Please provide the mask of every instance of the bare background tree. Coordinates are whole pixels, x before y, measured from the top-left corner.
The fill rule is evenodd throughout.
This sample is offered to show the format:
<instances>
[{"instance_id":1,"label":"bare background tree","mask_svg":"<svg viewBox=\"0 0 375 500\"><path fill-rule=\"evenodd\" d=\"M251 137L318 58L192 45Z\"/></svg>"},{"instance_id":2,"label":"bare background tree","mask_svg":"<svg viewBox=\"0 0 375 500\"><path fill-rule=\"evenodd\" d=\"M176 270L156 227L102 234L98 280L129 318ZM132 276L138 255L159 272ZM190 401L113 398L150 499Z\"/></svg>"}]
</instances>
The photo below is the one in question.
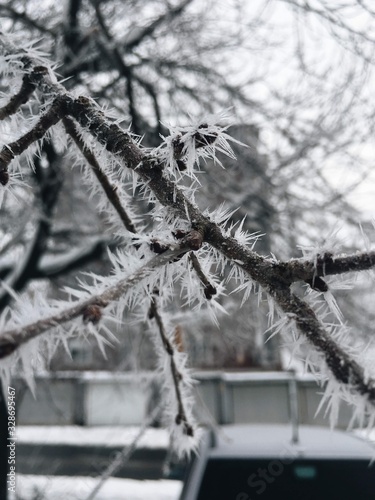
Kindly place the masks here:
<instances>
[{"instance_id":1,"label":"bare background tree","mask_svg":"<svg viewBox=\"0 0 375 500\"><path fill-rule=\"evenodd\" d=\"M374 13L366 3L349 0L333 8L330 1L306 2L292 1L225 2L225 18L221 15L222 5L216 2L104 1L70 1L65 3L24 1L0 2L3 29L22 36L8 43L3 36L2 53L4 70L16 58L9 79L4 78L1 116L3 124L1 167L2 184L6 184L9 144L16 156L47 133L46 121L39 136L35 127L44 112L55 127L32 155L24 155L10 165L11 187L5 191L2 207L0 275L6 285L1 289L0 308L12 305L12 290L25 292L23 302L45 290L47 296L62 297L57 290L71 282L78 270L89 270L104 276L112 269L105 250L126 247L137 256L139 265L145 265L150 249L162 256L155 264L193 274L203 295L202 309L192 327L190 309L175 299L173 303L155 293L160 284L148 285L149 304L146 312L157 325L165 349L171 349L165 331L178 332L195 366L212 366L212 358L222 366L281 367L282 361L271 342L265 351L262 336L269 323L268 308L250 298L242 309L236 295L213 294L209 301L209 286L228 291L247 284L247 275L271 297L282 316L278 327L288 330L290 318L301 335L293 347L305 336L325 358L324 366L310 354L314 370L328 367L341 385L365 395L372 405L373 397L371 383L365 381L367 366L340 349L343 319L339 314L335 325L324 332L312 309L298 298L311 291L306 299L319 313L321 294L332 310L320 322L330 324L336 309L331 290L340 286L345 290L336 294L341 307L350 313L345 321L358 328L355 341L366 335L373 313L363 299L367 283L357 286L357 291L345 292L346 282L333 281L327 293L325 275L371 268L374 260L365 236L358 247L359 221L368 233L369 221L350 202L353 189L370 176L374 105L370 89L373 67L373 42L370 29L374 22ZM223 170L203 153L218 145L224 133L205 117L229 108L234 124L228 134L251 147L247 149L233 144L238 162L215 155L227 168ZM187 208L192 226L178 205L179 193L172 202L167 197L171 173L160 173L161 182L146 171L153 161L174 171L182 192L191 199L190 186L198 181L202 185L194 196L201 210ZM116 368L130 368L129 338L137 352L146 324L130 329L120 328L122 347L112 350L109 363ZM99 296L76 312L101 342L95 326L112 300ZM264 258L243 247L231 251L222 246L236 233L240 241L243 231L265 233L255 248ZM107 124L121 123L122 128L143 137L141 146L126 131L118 136L132 145L128 154L111 144L110 130L103 131ZM14 327L2 347L4 356L30 338L13 317ZM173 266L164 255L178 244L178 253L195 250L205 266L206 285L192 254ZM207 245L211 245L226 256L220 279L212 272ZM60 87L37 68L50 64L38 51L47 52L64 87ZM210 323L208 310L214 302L230 311L227 318L219 312L221 331ZM87 196L94 183L90 175L70 166L85 163L91 166L107 198L96 187L91 198ZM141 174L134 188L124 185L123 162ZM202 156L201 172L191 172L188 140ZM152 334L140 363L156 366ZM221 202L226 204L228 227L237 223L231 231L224 228L216 209ZM339 247L333 237L325 237L340 224L346 241ZM160 204L170 208L157 211L153 199L144 196L145 179ZM102 118L92 101L77 103L73 96L87 95L107 111ZM331 256L364 249L362 256L339 260ZM32 137L15 151L15 141L34 127ZM305 247L306 260L277 261L299 256L297 244ZM170 136L167 123L187 125ZM178 412L189 435L189 419L179 407ZM82 111L96 121L96 130L81 116ZM52 361L57 369L67 363L59 356ZM112 160L98 147L99 143L116 156ZM172 155L173 165L166 166L165 149ZM205 211L211 212L209 219L221 225L212 229ZM75 333L68 340L73 347L78 340ZM292 287L294 295L286 297L290 284L299 281ZM348 371L338 369L337 361L342 360ZM150 150L162 144L161 135L165 136L164 149ZM144 160L144 173L138 166L138 159ZM107 367L95 357L94 366ZM167 320L158 312L167 307ZM48 114L53 104L56 121ZM67 130L71 138L66 155ZM53 98L61 99L62 104L51 103ZM32 42L34 48L21 53ZM19 175L25 184L16 182Z\"/></svg>"}]
</instances>

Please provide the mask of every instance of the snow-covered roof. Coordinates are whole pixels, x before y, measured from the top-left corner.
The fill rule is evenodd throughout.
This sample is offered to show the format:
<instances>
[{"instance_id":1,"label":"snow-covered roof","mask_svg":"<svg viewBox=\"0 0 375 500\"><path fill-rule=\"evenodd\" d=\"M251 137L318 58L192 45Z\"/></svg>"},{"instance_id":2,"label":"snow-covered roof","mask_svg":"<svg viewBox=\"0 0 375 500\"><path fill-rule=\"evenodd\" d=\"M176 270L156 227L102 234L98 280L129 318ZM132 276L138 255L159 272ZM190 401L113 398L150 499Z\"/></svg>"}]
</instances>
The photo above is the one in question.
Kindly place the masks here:
<instances>
[{"instance_id":1,"label":"snow-covered roof","mask_svg":"<svg viewBox=\"0 0 375 500\"><path fill-rule=\"evenodd\" d=\"M261 457L274 458L290 457L297 458L346 458L357 459L361 458L371 460L375 458L375 447L368 442L348 432L338 431L316 426L299 426L299 443L292 443L292 425L257 425L224 425L216 435L217 439L216 444L208 453L213 457L238 457L257 458Z\"/></svg>"},{"instance_id":2,"label":"snow-covered roof","mask_svg":"<svg viewBox=\"0 0 375 500\"><path fill-rule=\"evenodd\" d=\"M282 371L272 371L268 372L260 371L255 371L253 372L248 371L244 372L221 372L221 378L227 382L232 383L238 383L243 382L245 383L250 381L255 382L283 382L295 379L299 381L313 381L316 385L316 378L313 377L313 375L296 375L292 372Z\"/></svg>"}]
</instances>

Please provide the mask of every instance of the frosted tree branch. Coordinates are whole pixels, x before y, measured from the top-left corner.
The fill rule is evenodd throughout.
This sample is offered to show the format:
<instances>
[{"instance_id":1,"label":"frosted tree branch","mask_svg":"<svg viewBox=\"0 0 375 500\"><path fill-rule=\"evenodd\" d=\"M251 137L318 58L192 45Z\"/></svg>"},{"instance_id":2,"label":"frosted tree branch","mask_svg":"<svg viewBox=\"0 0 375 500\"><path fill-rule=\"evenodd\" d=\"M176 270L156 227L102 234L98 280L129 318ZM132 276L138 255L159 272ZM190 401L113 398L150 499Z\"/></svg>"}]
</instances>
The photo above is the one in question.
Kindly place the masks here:
<instances>
[{"instance_id":1,"label":"frosted tree branch","mask_svg":"<svg viewBox=\"0 0 375 500\"><path fill-rule=\"evenodd\" d=\"M375 267L375 251L357 253L352 255L341 255L337 256L330 253L326 253L322 255L317 255L315 259L311 260L301 259L296 259L283 263L278 264L280 271L290 282L301 281L312 282L316 277L320 277L343 274L353 272L367 271Z\"/></svg>"},{"instance_id":2,"label":"frosted tree branch","mask_svg":"<svg viewBox=\"0 0 375 500\"><path fill-rule=\"evenodd\" d=\"M100 319L101 313L101 309L106 307L109 303L117 300L127 291L143 280L158 268L165 265L177 257L190 250L190 248L182 243L167 251L162 254L156 256L131 275L112 286L107 288L104 292L96 295L92 295L89 299L79 302L49 317L43 318L33 323L1 332L0 337L0 358L4 358L10 354L21 345L55 327L68 322L80 316L87 321L96 322Z\"/></svg>"},{"instance_id":3,"label":"frosted tree branch","mask_svg":"<svg viewBox=\"0 0 375 500\"><path fill-rule=\"evenodd\" d=\"M186 135L189 136L191 149L195 152L210 150L220 139L220 133L203 122L191 133L175 135L171 139L170 162L155 152L143 148L133 140L132 136L108 118L92 99L82 96L77 97L67 92L63 85L59 84L45 61L38 60L15 47L0 36L0 54L6 58L18 55L20 64L27 75L19 93L1 110L1 116L5 118L15 112L21 104L29 99L33 89L52 101L49 107L34 127L18 140L4 147L0 154L0 182L5 186L9 181L8 167L11 161L31 145L42 139L50 128L62 119L67 130L93 169L108 198L119 214L125 226L130 232L135 233L135 227L126 214L113 188L101 169L95 156L80 138L73 120L125 168L131 169L138 177L140 185L151 192L158 202L167 209L170 217L189 225L189 229L178 244L164 248L161 244L152 243L158 255L128 277L100 294L68 307L55 315L21 327L3 331L0 338L0 357L5 357L22 344L53 327L81 316L87 321L95 322L100 319L101 310L151 273L167 265L175 258L189 251L199 251L203 245L217 250L225 261L239 269L273 299L281 312L294 323L298 330L323 357L327 366L336 380L351 390L365 397L371 405L375 407L375 381L366 375L364 370L356 361L330 334L311 306L291 291L291 284L300 281L309 283L312 288L323 293L329 290L323 276L368 270L375 267L375 252L365 252L348 256L337 256L327 253L308 259L293 259L281 262L259 255L234 236L210 216L202 212L176 181L171 166L176 165L181 172L192 167L185 162L188 151ZM192 428L188 420L179 387L179 371L174 359L174 349L168 338L159 310L153 297L151 307L165 350L170 357L170 365L178 406L178 423L183 423L187 435L192 434ZM206 297L211 299L216 290L204 273L196 255L191 254L190 261L205 290Z\"/></svg>"},{"instance_id":4,"label":"frosted tree branch","mask_svg":"<svg viewBox=\"0 0 375 500\"><path fill-rule=\"evenodd\" d=\"M367 377L363 369L328 333L323 327L312 308L305 302L299 298L288 289L280 289L274 290L274 296L277 302L284 312L288 314L290 319L293 319L299 331L306 337L310 344L316 348L323 356L329 369L334 376L336 380L345 386L352 388L367 399L372 406L375 406L375 380Z\"/></svg>"},{"instance_id":5,"label":"frosted tree branch","mask_svg":"<svg viewBox=\"0 0 375 500\"><path fill-rule=\"evenodd\" d=\"M0 108L0 120L3 120L8 117L17 112L21 105L25 104L29 99L31 95L35 89L35 85L31 82L28 74L25 74L23 78L22 85L18 93L13 96L10 100L8 104L2 108Z\"/></svg>"},{"instance_id":6,"label":"frosted tree branch","mask_svg":"<svg viewBox=\"0 0 375 500\"><path fill-rule=\"evenodd\" d=\"M49 128L58 123L64 114L63 106L61 104L58 98L57 98L48 110L40 119L36 125L27 133L19 139L4 147L0 153L0 183L6 185L9 179L8 168L9 163L17 156L21 155L32 144L43 138L47 132Z\"/></svg>"}]
</instances>

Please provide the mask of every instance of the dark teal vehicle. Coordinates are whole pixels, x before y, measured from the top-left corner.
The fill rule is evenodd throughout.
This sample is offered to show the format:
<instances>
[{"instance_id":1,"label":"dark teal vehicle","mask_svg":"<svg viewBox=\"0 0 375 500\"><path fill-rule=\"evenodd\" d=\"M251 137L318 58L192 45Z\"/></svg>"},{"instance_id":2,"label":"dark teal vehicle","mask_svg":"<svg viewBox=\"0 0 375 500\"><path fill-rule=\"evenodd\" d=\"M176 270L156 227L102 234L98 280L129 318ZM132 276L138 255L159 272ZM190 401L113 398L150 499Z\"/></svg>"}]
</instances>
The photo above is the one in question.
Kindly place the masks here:
<instances>
[{"instance_id":1,"label":"dark teal vehicle","mask_svg":"<svg viewBox=\"0 0 375 500\"><path fill-rule=\"evenodd\" d=\"M179 500L375 500L375 448L370 443L350 433L313 426L299 426L292 438L290 425L231 425L220 427L216 432L207 432L198 454L192 463Z\"/></svg>"}]
</instances>

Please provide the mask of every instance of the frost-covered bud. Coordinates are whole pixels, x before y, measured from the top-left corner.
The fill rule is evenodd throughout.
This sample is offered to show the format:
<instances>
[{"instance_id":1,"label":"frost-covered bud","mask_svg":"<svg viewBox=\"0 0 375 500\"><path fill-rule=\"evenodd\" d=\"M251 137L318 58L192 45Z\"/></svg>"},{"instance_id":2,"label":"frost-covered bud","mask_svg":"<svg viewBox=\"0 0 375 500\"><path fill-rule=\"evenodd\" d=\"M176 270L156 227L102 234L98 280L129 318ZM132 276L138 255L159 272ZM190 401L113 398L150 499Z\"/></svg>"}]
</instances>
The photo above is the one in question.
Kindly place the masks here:
<instances>
[{"instance_id":1,"label":"frost-covered bud","mask_svg":"<svg viewBox=\"0 0 375 500\"><path fill-rule=\"evenodd\" d=\"M170 248L168 245L164 244L159 241L155 239L152 239L150 243L150 248L154 253L159 254L163 253L169 249Z\"/></svg>"},{"instance_id":2,"label":"frost-covered bud","mask_svg":"<svg viewBox=\"0 0 375 500\"><path fill-rule=\"evenodd\" d=\"M83 311L82 315L84 323L88 323L97 324L99 323L102 317L102 307L97 304L94 304L87 306L85 310Z\"/></svg>"},{"instance_id":3,"label":"frost-covered bud","mask_svg":"<svg viewBox=\"0 0 375 500\"><path fill-rule=\"evenodd\" d=\"M211 145L217 140L218 136L218 132L214 131L210 131L208 123L201 124L198 128L197 132L194 134L195 146L197 148L205 147L206 146Z\"/></svg>"},{"instance_id":4,"label":"frost-covered bud","mask_svg":"<svg viewBox=\"0 0 375 500\"><path fill-rule=\"evenodd\" d=\"M181 135L179 133L177 136L173 137L172 141L173 153L175 159L177 160L181 159L184 154L184 143L181 139Z\"/></svg>"},{"instance_id":5,"label":"frost-covered bud","mask_svg":"<svg viewBox=\"0 0 375 500\"><path fill-rule=\"evenodd\" d=\"M194 174L199 168L200 160L213 159L215 163L223 166L217 156L218 152L231 158L236 158L230 145L231 142L245 146L244 144L231 137L226 132L229 125L223 126L217 124L227 117L224 115L207 116L187 126L169 126L170 135L164 138L163 144L154 151L155 155L167 164L170 168L170 174L175 175L176 171L185 173L194 179Z\"/></svg>"},{"instance_id":6,"label":"frost-covered bud","mask_svg":"<svg viewBox=\"0 0 375 500\"><path fill-rule=\"evenodd\" d=\"M211 284L209 284L205 286L204 290L204 294L207 300L211 300L213 296L217 294L217 289Z\"/></svg>"},{"instance_id":7,"label":"frost-covered bud","mask_svg":"<svg viewBox=\"0 0 375 500\"><path fill-rule=\"evenodd\" d=\"M186 239L186 242L191 250L195 251L200 249L202 245L203 241L203 236L201 232L194 230L193 230L187 235Z\"/></svg>"}]
</instances>

